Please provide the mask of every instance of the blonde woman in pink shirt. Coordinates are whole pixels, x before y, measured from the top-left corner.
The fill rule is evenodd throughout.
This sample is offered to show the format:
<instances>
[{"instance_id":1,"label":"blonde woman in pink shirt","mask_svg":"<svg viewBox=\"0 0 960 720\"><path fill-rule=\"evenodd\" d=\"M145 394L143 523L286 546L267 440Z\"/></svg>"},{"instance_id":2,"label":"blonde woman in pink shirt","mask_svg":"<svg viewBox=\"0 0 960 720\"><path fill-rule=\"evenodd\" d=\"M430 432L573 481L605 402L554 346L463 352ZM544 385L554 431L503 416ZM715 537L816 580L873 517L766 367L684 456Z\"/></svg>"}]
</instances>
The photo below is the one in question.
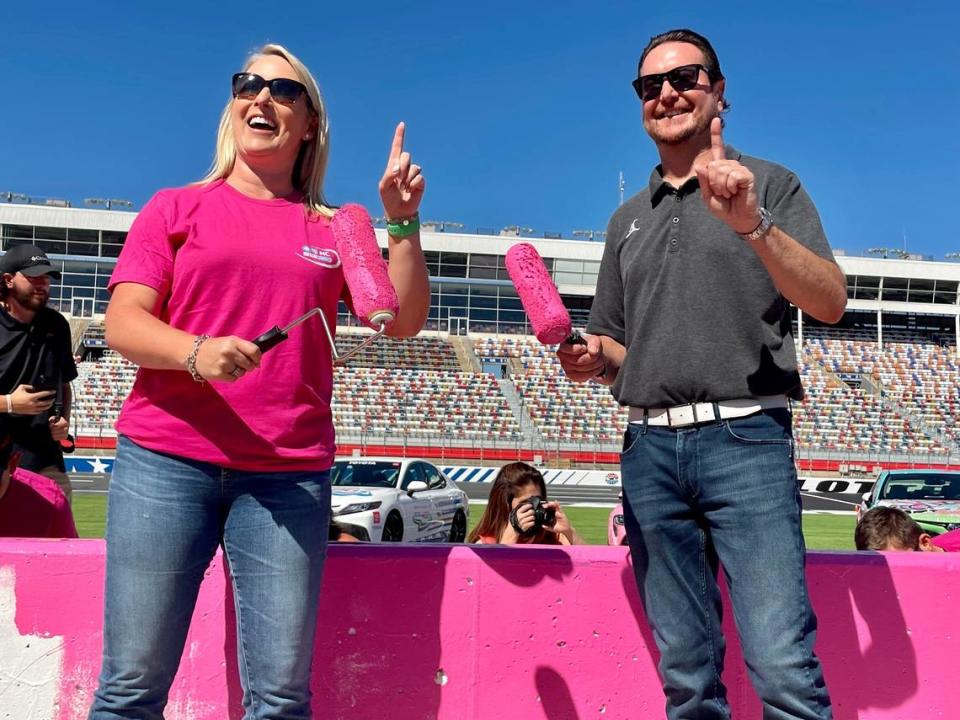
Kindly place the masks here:
<instances>
[{"instance_id":1,"label":"blonde woman in pink shirt","mask_svg":"<svg viewBox=\"0 0 960 720\"><path fill-rule=\"evenodd\" d=\"M221 118L213 169L200 183L157 193L137 216L111 279L105 334L109 345L141 367L117 423L119 441L109 500L103 665L90 719L161 718L182 651L201 580L218 546L223 546L237 604L239 661L245 718L311 718L310 673L318 596L328 537L330 505L329 471L335 451L331 405L333 377L330 348L323 332L305 325L266 355L250 341L273 324L319 306L332 325L345 285L329 222L334 212L323 195L329 144L327 114L315 79L296 57L280 45L266 45L232 78L232 93ZM389 273L401 307L389 334L414 336L424 324L429 304L429 283L419 239L417 212L425 186L424 176L403 149L404 125L399 124L379 187L389 231Z\"/></svg>"}]
</instances>

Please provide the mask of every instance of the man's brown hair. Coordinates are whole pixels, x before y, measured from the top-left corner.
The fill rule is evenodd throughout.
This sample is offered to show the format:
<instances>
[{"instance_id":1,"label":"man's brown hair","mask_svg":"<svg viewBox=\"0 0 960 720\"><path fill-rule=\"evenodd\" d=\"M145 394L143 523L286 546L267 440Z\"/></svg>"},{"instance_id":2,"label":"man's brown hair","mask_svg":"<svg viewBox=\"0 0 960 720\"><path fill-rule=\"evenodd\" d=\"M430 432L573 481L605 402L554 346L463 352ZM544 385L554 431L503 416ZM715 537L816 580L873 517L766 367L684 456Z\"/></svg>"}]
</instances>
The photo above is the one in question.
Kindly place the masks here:
<instances>
[{"instance_id":1,"label":"man's brown hair","mask_svg":"<svg viewBox=\"0 0 960 720\"><path fill-rule=\"evenodd\" d=\"M709 40L704 36L692 30L685 28L680 28L667 31L652 37L642 52L638 64L638 78L645 58L657 46L670 42L686 43L697 47L701 52L704 58L704 62L711 85L724 78L717 54ZM728 111L731 104L723 97L723 111Z\"/></svg>"}]
</instances>

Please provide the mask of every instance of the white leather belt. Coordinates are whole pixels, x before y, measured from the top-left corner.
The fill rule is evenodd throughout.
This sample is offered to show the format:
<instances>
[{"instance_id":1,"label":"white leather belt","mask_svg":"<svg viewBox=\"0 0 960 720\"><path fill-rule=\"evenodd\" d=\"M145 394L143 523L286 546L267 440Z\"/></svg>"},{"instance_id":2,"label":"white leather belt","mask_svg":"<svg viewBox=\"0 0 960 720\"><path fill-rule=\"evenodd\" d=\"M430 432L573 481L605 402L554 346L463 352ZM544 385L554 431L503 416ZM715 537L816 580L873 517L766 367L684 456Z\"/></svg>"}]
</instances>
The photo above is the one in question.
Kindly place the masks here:
<instances>
[{"instance_id":1,"label":"white leather belt","mask_svg":"<svg viewBox=\"0 0 960 720\"><path fill-rule=\"evenodd\" d=\"M653 426L680 427L748 416L767 409L788 407L788 398L782 395L743 399L719 401L715 403L704 402L680 405L667 408L629 408L629 423L643 423L645 415L648 424Z\"/></svg>"}]
</instances>

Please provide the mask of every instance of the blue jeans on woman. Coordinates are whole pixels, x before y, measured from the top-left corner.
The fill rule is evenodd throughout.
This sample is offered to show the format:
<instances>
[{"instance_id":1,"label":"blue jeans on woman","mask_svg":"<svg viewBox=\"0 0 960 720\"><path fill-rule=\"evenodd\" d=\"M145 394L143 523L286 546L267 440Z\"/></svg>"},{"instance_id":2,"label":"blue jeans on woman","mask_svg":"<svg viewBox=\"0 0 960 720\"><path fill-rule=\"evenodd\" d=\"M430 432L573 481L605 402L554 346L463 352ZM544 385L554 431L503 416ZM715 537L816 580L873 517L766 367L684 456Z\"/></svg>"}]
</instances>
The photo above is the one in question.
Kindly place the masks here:
<instances>
[{"instance_id":1,"label":"blue jeans on woman","mask_svg":"<svg viewBox=\"0 0 960 720\"><path fill-rule=\"evenodd\" d=\"M631 422L626 431L621 459L625 523L639 592L661 656L659 670L666 697L667 719L727 720L731 716L721 675L726 645L721 630L721 597L717 580L718 568L722 566L749 675L762 702L764 720L829 720L833 715L819 660L813 652L817 622L809 601L805 577L805 548L801 526L801 506L794 463L790 410L773 408L751 416L674 429Z\"/></svg>"},{"instance_id":2,"label":"blue jeans on woman","mask_svg":"<svg viewBox=\"0 0 960 720\"><path fill-rule=\"evenodd\" d=\"M121 437L109 493L103 666L89 720L161 719L179 663L203 576L218 546L222 545L231 576L237 615L238 660L246 720L310 717L310 677L319 592L329 532L330 492L329 472L245 472L153 452Z\"/></svg>"}]
</instances>

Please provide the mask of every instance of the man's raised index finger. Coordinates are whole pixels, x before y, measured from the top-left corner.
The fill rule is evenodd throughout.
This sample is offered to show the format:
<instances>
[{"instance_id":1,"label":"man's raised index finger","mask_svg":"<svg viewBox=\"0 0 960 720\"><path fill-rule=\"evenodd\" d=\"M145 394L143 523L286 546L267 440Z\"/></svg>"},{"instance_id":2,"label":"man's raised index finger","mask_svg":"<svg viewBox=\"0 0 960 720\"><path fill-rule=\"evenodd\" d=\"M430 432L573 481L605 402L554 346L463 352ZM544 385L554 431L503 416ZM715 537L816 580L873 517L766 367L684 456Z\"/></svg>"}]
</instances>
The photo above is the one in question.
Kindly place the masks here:
<instances>
[{"instance_id":1,"label":"man's raised index finger","mask_svg":"<svg viewBox=\"0 0 960 720\"><path fill-rule=\"evenodd\" d=\"M711 160L725 160L725 150L722 135L722 121L718 116L711 121L710 134L711 132Z\"/></svg>"},{"instance_id":2,"label":"man's raised index finger","mask_svg":"<svg viewBox=\"0 0 960 720\"><path fill-rule=\"evenodd\" d=\"M392 143L390 154L388 161L391 167L399 162L399 159L403 149L405 126L404 122L401 121L397 126Z\"/></svg>"}]
</instances>

